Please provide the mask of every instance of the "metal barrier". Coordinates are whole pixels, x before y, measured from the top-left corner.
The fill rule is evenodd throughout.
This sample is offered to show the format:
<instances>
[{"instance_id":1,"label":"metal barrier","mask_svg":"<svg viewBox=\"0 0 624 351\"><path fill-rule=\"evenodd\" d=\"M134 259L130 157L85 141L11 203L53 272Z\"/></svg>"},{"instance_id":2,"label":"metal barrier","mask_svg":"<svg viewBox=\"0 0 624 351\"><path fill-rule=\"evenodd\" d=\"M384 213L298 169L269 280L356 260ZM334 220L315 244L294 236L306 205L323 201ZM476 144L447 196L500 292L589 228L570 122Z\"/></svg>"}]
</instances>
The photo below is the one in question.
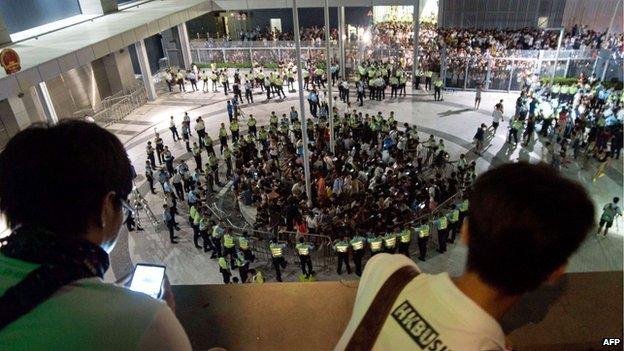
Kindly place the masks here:
<instances>
[{"instance_id":1,"label":"metal barrier","mask_svg":"<svg viewBox=\"0 0 624 351\"><path fill-rule=\"evenodd\" d=\"M147 101L147 96L142 81L138 81L137 84L123 91L121 91L104 99L99 103L91 108L77 111L73 114L74 118L81 118L89 114L95 121L107 124L113 123L123 119L137 108L144 105Z\"/></svg>"}]
</instances>

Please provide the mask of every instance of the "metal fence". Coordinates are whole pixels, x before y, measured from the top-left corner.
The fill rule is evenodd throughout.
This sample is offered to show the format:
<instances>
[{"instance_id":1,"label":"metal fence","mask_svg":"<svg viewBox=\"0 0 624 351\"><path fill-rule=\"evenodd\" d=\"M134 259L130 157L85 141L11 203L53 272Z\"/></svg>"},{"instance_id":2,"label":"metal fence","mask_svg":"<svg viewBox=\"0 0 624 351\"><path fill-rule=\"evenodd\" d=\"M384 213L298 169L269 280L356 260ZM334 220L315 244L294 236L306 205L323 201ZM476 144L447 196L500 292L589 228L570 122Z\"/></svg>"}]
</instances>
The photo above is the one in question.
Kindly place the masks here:
<instances>
[{"instance_id":1,"label":"metal fence","mask_svg":"<svg viewBox=\"0 0 624 351\"><path fill-rule=\"evenodd\" d=\"M87 115L92 117L97 122L108 124L121 120L137 108L144 105L147 101L146 92L144 88L143 82L139 80L136 84L111 96L107 97L91 108L76 111L73 116L75 118L81 118Z\"/></svg>"},{"instance_id":2,"label":"metal fence","mask_svg":"<svg viewBox=\"0 0 624 351\"><path fill-rule=\"evenodd\" d=\"M624 81L623 60L621 56L607 50L533 50L509 50L496 57L443 57L438 65L446 87L458 89L474 89L479 84L483 84L488 90L514 91L520 90L528 76L535 74L539 77L567 77L577 77L581 72L586 76L594 74L601 80L614 80ZM253 62L262 65L295 59L295 49L292 41L225 41L199 42L195 41L191 49L193 61L197 63L224 63L249 64ZM401 57L408 58L407 62L411 62L411 49L389 45L366 46L360 43L352 43L345 46L346 67L347 72L353 70L360 61L373 59L381 61ZM325 60L325 47L303 42L302 60ZM332 44L332 57L338 57L338 46Z\"/></svg>"}]
</instances>

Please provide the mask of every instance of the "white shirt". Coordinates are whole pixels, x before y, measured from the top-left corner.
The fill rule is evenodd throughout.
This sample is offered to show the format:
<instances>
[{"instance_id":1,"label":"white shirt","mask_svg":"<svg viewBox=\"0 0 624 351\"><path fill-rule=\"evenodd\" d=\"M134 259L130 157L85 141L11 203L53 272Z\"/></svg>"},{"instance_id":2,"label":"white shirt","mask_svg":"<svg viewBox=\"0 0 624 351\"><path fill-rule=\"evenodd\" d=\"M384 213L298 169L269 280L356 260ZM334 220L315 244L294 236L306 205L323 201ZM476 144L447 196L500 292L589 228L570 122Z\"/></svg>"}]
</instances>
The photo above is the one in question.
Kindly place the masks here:
<instances>
[{"instance_id":1,"label":"white shirt","mask_svg":"<svg viewBox=\"0 0 624 351\"><path fill-rule=\"evenodd\" d=\"M492 114L493 122L495 123L499 123L502 118L503 118L503 114L500 110L496 109L495 109Z\"/></svg>"},{"instance_id":2,"label":"white shirt","mask_svg":"<svg viewBox=\"0 0 624 351\"><path fill-rule=\"evenodd\" d=\"M441 350L445 348L452 350L504 350L505 338L499 323L473 301L461 292L454 284L447 273L433 275L421 273L413 280L407 284L394 303L390 314L386 320L372 350ZM334 350L344 350L354 332L380 288L393 272L404 266L417 266L413 261L402 255L379 254L370 259L367 264L360 282L350 322Z\"/></svg>"}]
</instances>

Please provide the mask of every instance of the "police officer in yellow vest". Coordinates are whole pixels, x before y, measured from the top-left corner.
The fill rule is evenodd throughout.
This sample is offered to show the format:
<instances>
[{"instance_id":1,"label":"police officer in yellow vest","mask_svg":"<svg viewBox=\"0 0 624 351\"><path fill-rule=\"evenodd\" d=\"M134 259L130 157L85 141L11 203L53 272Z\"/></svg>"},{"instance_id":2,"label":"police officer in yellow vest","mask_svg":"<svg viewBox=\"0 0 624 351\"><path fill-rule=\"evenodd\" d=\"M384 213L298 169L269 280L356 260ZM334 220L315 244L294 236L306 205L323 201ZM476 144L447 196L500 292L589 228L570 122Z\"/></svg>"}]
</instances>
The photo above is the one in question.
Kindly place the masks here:
<instances>
[{"instance_id":1,"label":"police officer in yellow vest","mask_svg":"<svg viewBox=\"0 0 624 351\"><path fill-rule=\"evenodd\" d=\"M230 282L231 272L230 267L227 261L224 256L219 256L218 261L219 268L222 275L224 284L229 284Z\"/></svg>"},{"instance_id":2,"label":"police officer in yellow vest","mask_svg":"<svg viewBox=\"0 0 624 351\"><path fill-rule=\"evenodd\" d=\"M421 77L423 73L420 69L417 69L415 72L413 86L414 84L414 89L417 90L420 88L421 78Z\"/></svg>"},{"instance_id":3,"label":"police officer in yellow vest","mask_svg":"<svg viewBox=\"0 0 624 351\"><path fill-rule=\"evenodd\" d=\"M234 235L232 233L230 228L226 228L224 233L222 237L222 242L224 250L223 251L223 256L225 257L229 256L230 257L231 265L234 266L235 256L236 256L235 239Z\"/></svg>"},{"instance_id":4,"label":"police officer in yellow vest","mask_svg":"<svg viewBox=\"0 0 624 351\"><path fill-rule=\"evenodd\" d=\"M250 114L247 123L248 129L248 133L252 134L255 138L257 135L257 128L256 126L257 122L255 118L254 118L252 114Z\"/></svg>"},{"instance_id":5,"label":"police officer in yellow vest","mask_svg":"<svg viewBox=\"0 0 624 351\"><path fill-rule=\"evenodd\" d=\"M203 242L203 247L204 253L210 251L214 250L214 246L210 237L209 231L216 223L210 220L207 208L202 209L201 217L198 223L199 232Z\"/></svg>"},{"instance_id":6,"label":"police officer in yellow vest","mask_svg":"<svg viewBox=\"0 0 624 351\"><path fill-rule=\"evenodd\" d=\"M397 237L395 233L393 232L387 232L384 236L384 252L392 254L394 254L396 250L396 245Z\"/></svg>"},{"instance_id":7,"label":"police officer in yellow vest","mask_svg":"<svg viewBox=\"0 0 624 351\"><path fill-rule=\"evenodd\" d=\"M211 137L210 137L208 133L206 133L202 139L202 141L206 150L208 154L215 154L213 146L213 141Z\"/></svg>"},{"instance_id":8,"label":"police officer in yellow vest","mask_svg":"<svg viewBox=\"0 0 624 351\"><path fill-rule=\"evenodd\" d=\"M369 245L370 243L371 256L373 256L382 251L383 247L383 238L380 234L374 235L374 233L372 237L368 239Z\"/></svg>"},{"instance_id":9,"label":"police officer in yellow vest","mask_svg":"<svg viewBox=\"0 0 624 351\"><path fill-rule=\"evenodd\" d=\"M295 248L299 257L301 268L305 279L309 279L314 273L313 269L312 262L310 255L313 248L311 244L305 242L305 241L303 236L299 238L299 242Z\"/></svg>"},{"instance_id":10,"label":"police officer in yellow vest","mask_svg":"<svg viewBox=\"0 0 624 351\"><path fill-rule=\"evenodd\" d=\"M460 221L460 227L463 222L465 218L468 214L469 206L469 200L466 198L465 198L457 205L460 212L459 223Z\"/></svg>"},{"instance_id":11,"label":"police officer in yellow vest","mask_svg":"<svg viewBox=\"0 0 624 351\"><path fill-rule=\"evenodd\" d=\"M459 219L460 214L459 207L458 205L455 205L453 209L448 213L447 214L448 222L449 220L450 237L448 241L450 243L454 243L454 241L461 227Z\"/></svg>"},{"instance_id":12,"label":"police officer in yellow vest","mask_svg":"<svg viewBox=\"0 0 624 351\"><path fill-rule=\"evenodd\" d=\"M446 252L446 246L448 238L448 221L446 216L443 214L438 217L435 221L437 231L438 243L438 247L437 251L440 253Z\"/></svg>"},{"instance_id":13,"label":"police officer in yellow vest","mask_svg":"<svg viewBox=\"0 0 624 351\"><path fill-rule=\"evenodd\" d=\"M443 81L439 78L441 77L437 77L434 83L434 100L436 101L440 101L442 100L441 95L441 90L443 85Z\"/></svg>"},{"instance_id":14,"label":"police officer in yellow vest","mask_svg":"<svg viewBox=\"0 0 624 351\"><path fill-rule=\"evenodd\" d=\"M236 118L232 120L229 127L232 134L232 142L235 143L238 141L239 135L239 125L237 120Z\"/></svg>"},{"instance_id":15,"label":"police officer in yellow vest","mask_svg":"<svg viewBox=\"0 0 624 351\"><path fill-rule=\"evenodd\" d=\"M249 261L245 259L244 254L240 252L236 252L236 257L234 261L234 267L237 267L239 270L239 275L242 283L245 283L247 281L249 268Z\"/></svg>"},{"instance_id":16,"label":"police officer in yellow vest","mask_svg":"<svg viewBox=\"0 0 624 351\"><path fill-rule=\"evenodd\" d=\"M348 274L351 274L351 269L348 258L348 249L350 245L349 241L347 236L343 236L343 239L338 241L338 239L334 244L334 249L337 253L338 258L337 267L337 272L340 276L342 273L342 265L344 262Z\"/></svg>"},{"instance_id":17,"label":"police officer in yellow vest","mask_svg":"<svg viewBox=\"0 0 624 351\"><path fill-rule=\"evenodd\" d=\"M255 261L255 256L252 251L249 244L249 236L248 232L244 231L241 236L236 237L240 251L243 253L244 257L246 260L251 262Z\"/></svg>"},{"instance_id":18,"label":"police officer in yellow vest","mask_svg":"<svg viewBox=\"0 0 624 351\"><path fill-rule=\"evenodd\" d=\"M223 151L223 156L226 166L226 177L229 178L232 176L232 151L226 146L224 150Z\"/></svg>"},{"instance_id":19,"label":"police officer in yellow vest","mask_svg":"<svg viewBox=\"0 0 624 351\"><path fill-rule=\"evenodd\" d=\"M227 144L227 131L225 127L224 123L221 123L221 126L219 130L219 138L221 146L220 151L222 155L223 151L224 148Z\"/></svg>"},{"instance_id":20,"label":"police officer in yellow vest","mask_svg":"<svg viewBox=\"0 0 624 351\"><path fill-rule=\"evenodd\" d=\"M428 70L424 73L425 77L425 89L426 91L430 91L432 82L433 72L430 70Z\"/></svg>"},{"instance_id":21,"label":"police officer in yellow vest","mask_svg":"<svg viewBox=\"0 0 624 351\"><path fill-rule=\"evenodd\" d=\"M281 269L283 269L287 266L287 262L285 261L284 254L284 250L286 246L285 244L278 242L277 238L275 237L271 239L269 247L272 259L272 262L276 272L276 280L282 283Z\"/></svg>"},{"instance_id":22,"label":"police officer in yellow vest","mask_svg":"<svg viewBox=\"0 0 624 351\"><path fill-rule=\"evenodd\" d=\"M427 252L427 246L430 234L430 226L427 222L423 222L416 230L418 234L419 260L425 261Z\"/></svg>"},{"instance_id":23,"label":"police officer in yellow vest","mask_svg":"<svg viewBox=\"0 0 624 351\"><path fill-rule=\"evenodd\" d=\"M364 245L366 242L366 238L357 234L349 241L351 246L353 255L353 260L355 267L355 274L360 277L362 273L362 259L364 252Z\"/></svg>"},{"instance_id":24,"label":"police officer in yellow vest","mask_svg":"<svg viewBox=\"0 0 624 351\"><path fill-rule=\"evenodd\" d=\"M222 256L222 251L221 238L225 231L223 224L220 220L218 224L213 226L212 229L212 234L211 234L213 246L214 246L213 254L210 258L216 258L214 257Z\"/></svg>"},{"instance_id":25,"label":"police officer in yellow vest","mask_svg":"<svg viewBox=\"0 0 624 351\"><path fill-rule=\"evenodd\" d=\"M412 233L410 228L406 226L399 234L399 240L398 251L400 254L404 254L405 256L410 257L409 249L411 241L411 237Z\"/></svg>"},{"instance_id":26,"label":"police officer in yellow vest","mask_svg":"<svg viewBox=\"0 0 624 351\"><path fill-rule=\"evenodd\" d=\"M200 249L203 248L199 245L198 241L200 236L199 228L197 224L196 226L196 222L198 225L200 218L201 220L201 216L198 208L199 204L194 204L190 207L189 212L189 221L193 231L193 238L194 244L196 248Z\"/></svg>"}]
</instances>

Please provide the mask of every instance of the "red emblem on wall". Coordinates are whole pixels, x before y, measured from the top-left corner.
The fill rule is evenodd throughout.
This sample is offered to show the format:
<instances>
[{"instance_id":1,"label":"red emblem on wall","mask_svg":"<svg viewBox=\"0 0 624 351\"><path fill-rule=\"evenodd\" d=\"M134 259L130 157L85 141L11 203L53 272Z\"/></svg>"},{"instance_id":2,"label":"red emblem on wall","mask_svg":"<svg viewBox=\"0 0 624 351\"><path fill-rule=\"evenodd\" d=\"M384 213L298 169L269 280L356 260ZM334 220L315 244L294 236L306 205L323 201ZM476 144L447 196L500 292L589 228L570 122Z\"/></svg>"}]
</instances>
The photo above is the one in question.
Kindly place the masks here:
<instances>
[{"instance_id":1,"label":"red emblem on wall","mask_svg":"<svg viewBox=\"0 0 624 351\"><path fill-rule=\"evenodd\" d=\"M15 50L8 48L4 48L0 53L0 63L5 70L7 74L12 74L17 72L21 70L20 60L19 56Z\"/></svg>"}]
</instances>

